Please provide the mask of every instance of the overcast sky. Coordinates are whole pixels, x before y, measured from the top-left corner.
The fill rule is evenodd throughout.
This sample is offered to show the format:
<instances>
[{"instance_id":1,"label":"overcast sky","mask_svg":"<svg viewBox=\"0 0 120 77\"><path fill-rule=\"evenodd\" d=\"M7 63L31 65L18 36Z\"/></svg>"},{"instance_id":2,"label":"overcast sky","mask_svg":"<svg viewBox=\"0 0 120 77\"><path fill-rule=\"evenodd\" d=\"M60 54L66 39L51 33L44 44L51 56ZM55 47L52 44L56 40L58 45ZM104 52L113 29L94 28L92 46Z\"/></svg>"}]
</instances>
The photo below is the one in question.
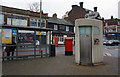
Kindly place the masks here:
<instances>
[{"instance_id":1,"label":"overcast sky","mask_svg":"<svg viewBox=\"0 0 120 77\"><path fill-rule=\"evenodd\" d=\"M98 9L99 14L100 12L101 17L103 17L107 19L108 19L112 16L114 16L114 18L118 18L118 3L120 0L42 0L42 9L44 13L48 13L48 16L52 16L52 14L57 13L58 17L58 18L62 18L62 17L66 12L71 10L73 8L70 6L75 5L79 5L79 2L84 2L83 7L90 10L93 10L93 7L96 7L97 5ZM41 0L0 0L0 5L2 5L12 7L23 9L29 9L29 4L33 3L34 2L38 2Z\"/></svg>"}]
</instances>

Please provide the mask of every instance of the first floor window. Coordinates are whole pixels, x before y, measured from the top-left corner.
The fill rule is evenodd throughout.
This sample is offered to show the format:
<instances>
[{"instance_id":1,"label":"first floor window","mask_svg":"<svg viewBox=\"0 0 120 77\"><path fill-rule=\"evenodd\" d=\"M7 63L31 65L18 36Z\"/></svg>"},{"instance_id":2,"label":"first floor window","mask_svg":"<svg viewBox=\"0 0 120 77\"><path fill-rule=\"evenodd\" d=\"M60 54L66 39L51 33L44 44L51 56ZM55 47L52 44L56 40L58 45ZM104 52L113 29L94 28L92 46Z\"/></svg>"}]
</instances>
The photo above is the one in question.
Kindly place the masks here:
<instances>
[{"instance_id":1,"label":"first floor window","mask_svg":"<svg viewBox=\"0 0 120 77\"><path fill-rule=\"evenodd\" d=\"M69 31L69 26L66 26L66 31Z\"/></svg>"},{"instance_id":2,"label":"first floor window","mask_svg":"<svg viewBox=\"0 0 120 77\"><path fill-rule=\"evenodd\" d=\"M58 30L58 26L56 25L54 25L54 30Z\"/></svg>"}]
</instances>

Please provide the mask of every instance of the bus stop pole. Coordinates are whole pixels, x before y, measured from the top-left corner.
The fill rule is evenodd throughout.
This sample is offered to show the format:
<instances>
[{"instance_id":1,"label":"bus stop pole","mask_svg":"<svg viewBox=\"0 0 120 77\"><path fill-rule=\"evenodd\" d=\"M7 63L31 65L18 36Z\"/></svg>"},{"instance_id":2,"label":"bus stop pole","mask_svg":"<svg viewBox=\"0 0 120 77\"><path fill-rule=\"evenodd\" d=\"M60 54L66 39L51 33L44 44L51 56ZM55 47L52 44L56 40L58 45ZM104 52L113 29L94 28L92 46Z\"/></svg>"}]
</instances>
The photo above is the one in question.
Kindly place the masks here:
<instances>
[{"instance_id":1,"label":"bus stop pole","mask_svg":"<svg viewBox=\"0 0 120 77\"><path fill-rule=\"evenodd\" d=\"M42 16L41 17L42 13L42 0L40 0L40 28L42 28L41 24L41 20ZM41 51L41 34L39 40L40 44L39 42L40 46L39 44L40 49L39 47L40 51ZM41 54L41 58L42 56L44 54Z\"/></svg>"},{"instance_id":2,"label":"bus stop pole","mask_svg":"<svg viewBox=\"0 0 120 77\"><path fill-rule=\"evenodd\" d=\"M36 58L36 29L34 32L34 58Z\"/></svg>"},{"instance_id":3,"label":"bus stop pole","mask_svg":"<svg viewBox=\"0 0 120 77\"><path fill-rule=\"evenodd\" d=\"M17 34L16 38L17 36L16 41L16 57L18 57L18 42L19 34L18 30L20 29L17 29Z\"/></svg>"},{"instance_id":4,"label":"bus stop pole","mask_svg":"<svg viewBox=\"0 0 120 77\"><path fill-rule=\"evenodd\" d=\"M48 44L47 46L47 41L48 31L46 31L46 44L45 51L46 57L48 55L47 52Z\"/></svg>"},{"instance_id":5,"label":"bus stop pole","mask_svg":"<svg viewBox=\"0 0 120 77\"><path fill-rule=\"evenodd\" d=\"M51 31L48 31L49 39L49 58L51 55Z\"/></svg>"}]
</instances>

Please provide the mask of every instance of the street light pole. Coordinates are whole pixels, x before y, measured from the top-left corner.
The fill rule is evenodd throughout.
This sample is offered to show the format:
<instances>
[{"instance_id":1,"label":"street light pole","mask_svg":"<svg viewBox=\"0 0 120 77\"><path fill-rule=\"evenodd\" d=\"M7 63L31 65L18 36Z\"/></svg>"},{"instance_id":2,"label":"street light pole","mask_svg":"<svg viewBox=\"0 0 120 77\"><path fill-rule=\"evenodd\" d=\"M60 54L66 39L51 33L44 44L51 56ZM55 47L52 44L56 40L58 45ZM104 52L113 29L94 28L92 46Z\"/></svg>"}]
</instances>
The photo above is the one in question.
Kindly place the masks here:
<instances>
[{"instance_id":1,"label":"street light pole","mask_svg":"<svg viewBox=\"0 0 120 77\"><path fill-rule=\"evenodd\" d=\"M40 29L42 27L41 25L41 21L42 15L41 17L42 13L42 0L40 0Z\"/></svg>"},{"instance_id":2,"label":"street light pole","mask_svg":"<svg viewBox=\"0 0 120 77\"><path fill-rule=\"evenodd\" d=\"M42 0L40 0L40 28L42 28L41 24L41 20L42 16L41 17L42 13ZM39 42L40 49L41 51L41 34L39 40L40 44ZM41 56L42 58L42 55Z\"/></svg>"}]
</instances>

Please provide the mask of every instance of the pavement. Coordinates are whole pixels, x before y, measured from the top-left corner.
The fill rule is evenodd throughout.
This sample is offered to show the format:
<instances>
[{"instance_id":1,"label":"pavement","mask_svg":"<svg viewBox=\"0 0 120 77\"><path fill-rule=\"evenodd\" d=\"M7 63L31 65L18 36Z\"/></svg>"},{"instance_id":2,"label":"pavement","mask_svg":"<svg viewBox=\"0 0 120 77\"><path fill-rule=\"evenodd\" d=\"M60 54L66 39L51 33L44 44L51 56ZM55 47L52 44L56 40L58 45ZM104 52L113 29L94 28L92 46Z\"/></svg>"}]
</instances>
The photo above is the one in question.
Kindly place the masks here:
<instances>
[{"instance_id":1,"label":"pavement","mask_svg":"<svg viewBox=\"0 0 120 77\"><path fill-rule=\"evenodd\" d=\"M2 48L0 44L0 77L2 74Z\"/></svg>"},{"instance_id":2,"label":"pavement","mask_svg":"<svg viewBox=\"0 0 120 77\"><path fill-rule=\"evenodd\" d=\"M56 57L47 57L43 58L29 59L25 59L9 61L3 61L2 64L2 71L3 75L118 75L118 71L120 71L120 68L118 68L118 58L109 56L104 56L104 64L100 65L92 66L87 66L77 65L75 62L75 58L74 60L75 56L74 55L72 56L66 56L65 57L64 52L58 52L56 53ZM63 51L62 49L61 51Z\"/></svg>"}]
</instances>

